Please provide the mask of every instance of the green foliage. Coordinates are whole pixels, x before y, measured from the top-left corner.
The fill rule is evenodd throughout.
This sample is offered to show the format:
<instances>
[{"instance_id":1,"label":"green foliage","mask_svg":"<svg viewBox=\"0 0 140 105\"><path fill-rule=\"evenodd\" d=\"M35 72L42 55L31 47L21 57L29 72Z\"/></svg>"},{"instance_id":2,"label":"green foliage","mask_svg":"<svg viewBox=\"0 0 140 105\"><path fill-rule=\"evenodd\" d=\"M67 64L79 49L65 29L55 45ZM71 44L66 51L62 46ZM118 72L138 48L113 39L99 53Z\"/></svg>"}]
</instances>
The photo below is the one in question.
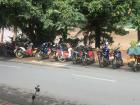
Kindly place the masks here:
<instances>
[{"instance_id":1,"label":"green foliage","mask_svg":"<svg viewBox=\"0 0 140 105\"><path fill-rule=\"evenodd\" d=\"M138 28L136 29L140 28L140 0L133 0L133 3L131 11L131 15L130 19L132 24L133 24L133 27Z\"/></svg>"},{"instance_id":2,"label":"green foliage","mask_svg":"<svg viewBox=\"0 0 140 105\"><path fill-rule=\"evenodd\" d=\"M21 29L23 33L27 35L35 44L39 44L45 41L53 41L57 34L58 35L62 35L63 39L66 41L68 33L67 35L68 30L75 27L79 27L89 35L88 37L94 39L96 43L96 47L100 46L101 39L108 38L112 40L109 35L113 31L117 33L125 34L125 31L123 29L123 25L127 22L125 21L131 17L131 21L133 21L134 25L139 27L140 22L140 18L139 17L140 11L139 4L140 0L132 0L134 1L128 0L0 0L0 21L1 19L0 27L17 27Z\"/></svg>"},{"instance_id":3,"label":"green foliage","mask_svg":"<svg viewBox=\"0 0 140 105\"><path fill-rule=\"evenodd\" d=\"M87 20L86 26L83 29L83 31L86 31L88 36L89 33L95 32L95 35L94 35L96 43L96 47L100 47L101 37L103 37L104 33L110 35L110 33L114 31L114 32L118 33L119 30L120 32L120 27L123 28L123 26L126 22L126 20L130 15L130 8L132 4L132 1L128 0L82 0L80 3L80 0L78 0L73 1L73 3L75 6L75 8L79 9L80 12L85 15L85 16ZM77 7L77 5L81 5ZM119 25L119 29L118 27ZM121 30L123 30L122 28ZM124 32L123 34L125 34Z\"/></svg>"},{"instance_id":4,"label":"green foliage","mask_svg":"<svg viewBox=\"0 0 140 105\"><path fill-rule=\"evenodd\" d=\"M137 47L138 42L133 40L133 41L130 42L131 48L133 48Z\"/></svg>"}]
</instances>

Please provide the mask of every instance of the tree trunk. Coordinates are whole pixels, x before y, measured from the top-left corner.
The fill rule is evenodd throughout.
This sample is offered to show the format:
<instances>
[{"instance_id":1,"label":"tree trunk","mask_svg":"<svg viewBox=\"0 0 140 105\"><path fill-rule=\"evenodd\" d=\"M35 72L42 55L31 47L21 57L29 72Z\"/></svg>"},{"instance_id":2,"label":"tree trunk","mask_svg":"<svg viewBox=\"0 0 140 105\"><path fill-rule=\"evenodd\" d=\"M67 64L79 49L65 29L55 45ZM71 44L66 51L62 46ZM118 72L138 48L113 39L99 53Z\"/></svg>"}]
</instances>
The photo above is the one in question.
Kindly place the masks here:
<instances>
[{"instance_id":1,"label":"tree trunk","mask_svg":"<svg viewBox=\"0 0 140 105\"><path fill-rule=\"evenodd\" d=\"M138 28L137 30L138 34L137 32L138 36L138 41L140 41L140 28Z\"/></svg>"},{"instance_id":2,"label":"tree trunk","mask_svg":"<svg viewBox=\"0 0 140 105\"><path fill-rule=\"evenodd\" d=\"M64 42L66 42L67 38L67 34L68 30L66 26L64 30L63 29L62 37Z\"/></svg>"},{"instance_id":3,"label":"tree trunk","mask_svg":"<svg viewBox=\"0 0 140 105\"><path fill-rule=\"evenodd\" d=\"M0 42L1 44L1 40L2 32L1 34L2 30L0 27Z\"/></svg>"},{"instance_id":4,"label":"tree trunk","mask_svg":"<svg viewBox=\"0 0 140 105\"><path fill-rule=\"evenodd\" d=\"M14 26L14 32L13 37L13 41L15 41L17 36L17 26Z\"/></svg>"},{"instance_id":5,"label":"tree trunk","mask_svg":"<svg viewBox=\"0 0 140 105\"><path fill-rule=\"evenodd\" d=\"M85 35L84 38L84 44L86 47L88 40L88 35Z\"/></svg>"},{"instance_id":6,"label":"tree trunk","mask_svg":"<svg viewBox=\"0 0 140 105\"><path fill-rule=\"evenodd\" d=\"M1 30L1 37L0 42L3 43L4 35L4 27L2 27Z\"/></svg>"},{"instance_id":7,"label":"tree trunk","mask_svg":"<svg viewBox=\"0 0 140 105\"><path fill-rule=\"evenodd\" d=\"M95 31L95 46L96 48L100 48L101 36L101 32L99 28L98 27Z\"/></svg>"}]
</instances>

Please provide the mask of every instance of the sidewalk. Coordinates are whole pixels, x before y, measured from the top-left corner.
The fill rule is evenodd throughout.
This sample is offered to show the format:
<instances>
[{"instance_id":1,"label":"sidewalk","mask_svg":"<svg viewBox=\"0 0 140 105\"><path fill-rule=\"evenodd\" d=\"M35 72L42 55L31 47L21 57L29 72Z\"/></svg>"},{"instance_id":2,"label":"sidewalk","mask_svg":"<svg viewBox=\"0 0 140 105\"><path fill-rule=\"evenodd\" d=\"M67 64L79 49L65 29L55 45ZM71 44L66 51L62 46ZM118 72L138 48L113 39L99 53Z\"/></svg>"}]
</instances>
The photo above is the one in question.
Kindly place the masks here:
<instances>
[{"instance_id":1,"label":"sidewalk","mask_svg":"<svg viewBox=\"0 0 140 105\"><path fill-rule=\"evenodd\" d=\"M0 105L17 105L19 104L15 104L4 100L0 99Z\"/></svg>"},{"instance_id":2,"label":"sidewalk","mask_svg":"<svg viewBox=\"0 0 140 105\"><path fill-rule=\"evenodd\" d=\"M4 61L13 62L23 63L30 64L36 64L43 65L54 66L58 67L58 66L62 67L61 66L71 65L73 63L69 62L62 62L64 63L58 62L52 62L47 59L46 59L39 61L36 60L32 57L23 58L21 59L13 57L0 57L0 61Z\"/></svg>"},{"instance_id":3,"label":"sidewalk","mask_svg":"<svg viewBox=\"0 0 140 105\"><path fill-rule=\"evenodd\" d=\"M20 59L21 58L11 57L4 57L0 56L0 61L5 61L16 62L21 63L36 64L44 65L55 66L61 66L72 65L72 63L70 62L62 62L64 63L61 62L51 61L47 59L42 60L38 61L34 59L36 58L32 57L28 57ZM125 65L127 65L130 60L131 60L129 56L126 51L127 50L125 50L120 51L122 52L122 56L124 64ZM95 55L96 62L98 59L98 58L96 54L96 52L94 52L96 56ZM113 55L112 57L109 58L112 59L113 59Z\"/></svg>"},{"instance_id":4,"label":"sidewalk","mask_svg":"<svg viewBox=\"0 0 140 105\"><path fill-rule=\"evenodd\" d=\"M16 62L18 63L31 64L45 65L48 66L60 67L69 66L73 65L72 62L63 62L55 61L51 61L48 59L46 59L38 61L33 58L35 57L30 57L19 59L20 58L10 57L1 57L0 55L0 61ZM124 58L123 60L124 62L124 66L122 66L126 68L129 60L128 58ZM98 65L98 62L96 58L94 59L96 59L96 63L93 65Z\"/></svg>"},{"instance_id":5,"label":"sidewalk","mask_svg":"<svg viewBox=\"0 0 140 105\"><path fill-rule=\"evenodd\" d=\"M71 62L62 62L56 61L52 62L47 59L46 59L39 61L35 60L33 57L21 58L23 59L16 58L2 57L0 57L0 61L16 62L19 63L27 64L40 65L46 66L61 67L59 68L63 67L61 68L70 67L84 67L79 64L75 65ZM127 58L123 59L124 61L124 66L123 66L119 69L122 69L126 71L131 71L131 69L132 68L128 67L128 61L129 63L130 59L125 59ZM89 67L99 67L98 61L95 61L97 62L92 65L87 66ZM112 68L110 64L109 68Z\"/></svg>"}]
</instances>

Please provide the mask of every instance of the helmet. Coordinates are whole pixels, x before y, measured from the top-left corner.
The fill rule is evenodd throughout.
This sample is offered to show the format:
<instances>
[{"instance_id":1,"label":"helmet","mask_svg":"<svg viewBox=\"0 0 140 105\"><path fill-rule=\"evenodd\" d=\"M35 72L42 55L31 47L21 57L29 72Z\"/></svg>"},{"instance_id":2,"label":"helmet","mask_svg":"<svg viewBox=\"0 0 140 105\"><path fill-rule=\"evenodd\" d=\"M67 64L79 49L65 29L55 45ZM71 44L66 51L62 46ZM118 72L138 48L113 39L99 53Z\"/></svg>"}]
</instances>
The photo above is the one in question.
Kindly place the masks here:
<instances>
[{"instance_id":1,"label":"helmet","mask_svg":"<svg viewBox=\"0 0 140 105\"><path fill-rule=\"evenodd\" d=\"M31 46L33 46L33 43L28 44Z\"/></svg>"}]
</instances>

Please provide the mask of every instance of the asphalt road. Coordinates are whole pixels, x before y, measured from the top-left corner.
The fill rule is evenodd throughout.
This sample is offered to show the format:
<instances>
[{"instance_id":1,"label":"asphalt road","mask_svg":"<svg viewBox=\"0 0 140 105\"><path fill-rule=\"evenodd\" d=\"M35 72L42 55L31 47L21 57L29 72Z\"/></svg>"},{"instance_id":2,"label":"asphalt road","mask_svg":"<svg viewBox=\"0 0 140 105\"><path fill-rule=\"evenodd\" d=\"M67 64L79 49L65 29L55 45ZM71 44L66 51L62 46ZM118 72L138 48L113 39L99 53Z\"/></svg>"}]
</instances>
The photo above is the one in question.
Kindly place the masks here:
<instances>
[{"instance_id":1,"label":"asphalt road","mask_svg":"<svg viewBox=\"0 0 140 105\"><path fill-rule=\"evenodd\" d=\"M136 105L140 105L140 72L135 73L128 70L124 70L120 69L119 70L115 70L108 68L102 68L102 69L97 66L92 65L92 66L87 67L81 66L67 65L69 66L49 66L26 64L10 62L4 62L0 61L0 99L2 98L6 98L6 97L12 101L12 99L9 94L12 93L18 96L16 99L18 102L18 98L21 99L20 95L23 94L23 97L26 97L26 93L28 98L32 95L30 94L34 92L34 88L36 85L40 85L41 90L38 97L53 97L54 99L61 100L67 100L71 102L83 105ZM21 92L11 92L7 93L7 90L16 90ZM57 105L55 104L49 104L52 105ZM62 103L58 104L62 105ZM17 103L21 104L20 102ZM37 104L40 105L42 104Z\"/></svg>"}]
</instances>

